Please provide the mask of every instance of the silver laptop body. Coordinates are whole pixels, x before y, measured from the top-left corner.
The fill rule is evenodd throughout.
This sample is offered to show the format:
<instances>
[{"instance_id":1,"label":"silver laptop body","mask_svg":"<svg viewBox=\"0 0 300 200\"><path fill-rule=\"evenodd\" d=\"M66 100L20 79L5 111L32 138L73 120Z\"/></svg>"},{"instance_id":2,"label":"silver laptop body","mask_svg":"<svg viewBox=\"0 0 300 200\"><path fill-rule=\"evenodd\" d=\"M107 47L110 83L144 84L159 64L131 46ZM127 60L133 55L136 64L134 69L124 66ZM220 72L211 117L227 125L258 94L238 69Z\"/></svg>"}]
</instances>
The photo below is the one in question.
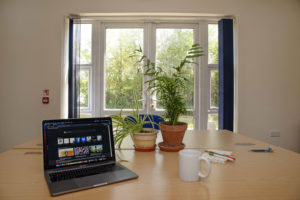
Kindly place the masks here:
<instances>
[{"instance_id":1,"label":"silver laptop body","mask_svg":"<svg viewBox=\"0 0 300 200\"><path fill-rule=\"evenodd\" d=\"M45 178L52 196L58 195L66 193L105 185L118 182L136 178L138 177L138 175L116 162L115 155L112 124L111 118L107 117L108 118L65 119L51 120L44 120L42 124L43 144L44 172Z\"/></svg>"}]
</instances>

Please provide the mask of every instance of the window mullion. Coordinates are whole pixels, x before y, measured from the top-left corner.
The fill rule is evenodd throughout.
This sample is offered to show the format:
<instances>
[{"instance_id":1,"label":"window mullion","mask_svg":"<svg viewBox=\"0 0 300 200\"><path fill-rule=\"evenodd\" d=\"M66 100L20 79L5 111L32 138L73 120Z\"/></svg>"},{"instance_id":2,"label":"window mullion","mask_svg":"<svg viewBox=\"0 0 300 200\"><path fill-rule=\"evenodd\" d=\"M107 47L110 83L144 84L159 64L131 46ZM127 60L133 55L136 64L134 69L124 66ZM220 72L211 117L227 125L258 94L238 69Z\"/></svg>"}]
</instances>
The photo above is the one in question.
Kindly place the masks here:
<instances>
[{"instance_id":1,"label":"window mullion","mask_svg":"<svg viewBox=\"0 0 300 200\"><path fill-rule=\"evenodd\" d=\"M104 54L106 46L105 41L106 34L105 33L105 28L104 24L100 22L99 24L98 33L98 38L99 44L98 42L99 58L99 76L98 84L97 84L99 87L97 91L99 91L98 100L98 104L99 106L97 110L99 111L99 116L101 116L102 117L106 115L104 107L105 107L105 71L104 58Z\"/></svg>"},{"instance_id":2,"label":"window mullion","mask_svg":"<svg viewBox=\"0 0 300 200\"><path fill-rule=\"evenodd\" d=\"M151 38L151 27L152 27L150 23L144 23L144 42L143 53L148 57L149 57ZM147 84L144 83L147 81L148 81L148 77L143 76L143 88L144 102L143 102L145 113L150 113L150 94L147 90Z\"/></svg>"},{"instance_id":3,"label":"window mullion","mask_svg":"<svg viewBox=\"0 0 300 200\"><path fill-rule=\"evenodd\" d=\"M200 83L201 78L200 76L201 72L200 66L201 68L200 58L195 58L197 65L194 66L194 113L194 129L196 130L200 130L201 126L200 125L200 101L201 97L200 90L201 92ZM200 34L199 25L198 25L194 27L194 43L196 43L201 45L200 40Z\"/></svg>"},{"instance_id":4,"label":"window mullion","mask_svg":"<svg viewBox=\"0 0 300 200\"><path fill-rule=\"evenodd\" d=\"M200 70L200 117L200 129L207 129L208 114L208 110L209 106L208 107L209 100L209 96L208 94L209 88L208 59L208 23L206 22L201 22L199 23L200 35L200 43L203 48L204 52L205 55L201 57L201 62L200 60L201 65Z\"/></svg>"},{"instance_id":5,"label":"window mullion","mask_svg":"<svg viewBox=\"0 0 300 200\"><path fill-rule=\"evenodd\" d=\"M100 85L100 78L99 80L100 74L100 48L100 24L99 22L95 22L93 23L92 34L92 56L93 68L93 72L92 79L93 77L92 84L93 84L92 95L93 102L92 105L92 115L93 117L97 117L100 116L100 110L99 99L100 95L99 91Z\"/></svg>"},{"instance_id":6,"label":"window mullion","mask_svg":"<svg viewBox=\"0 0 300 200\"><path fill-rule=\"evenodd\" d=\"M148 45L145 49L147 49L146 55L150 60L155 62L156 46L156 24L154 23L147 23L147 33L148 33L147 37ZM151 91L147 91L147 113L149 113L154 114L155 110L153 106L156 102L155 103L152 94L151 96ZM157 111L158 113L161 114L162 111ZM148 79L150 78L146 77L147 80L150 80Z\"/></svg>"}]
</instances>

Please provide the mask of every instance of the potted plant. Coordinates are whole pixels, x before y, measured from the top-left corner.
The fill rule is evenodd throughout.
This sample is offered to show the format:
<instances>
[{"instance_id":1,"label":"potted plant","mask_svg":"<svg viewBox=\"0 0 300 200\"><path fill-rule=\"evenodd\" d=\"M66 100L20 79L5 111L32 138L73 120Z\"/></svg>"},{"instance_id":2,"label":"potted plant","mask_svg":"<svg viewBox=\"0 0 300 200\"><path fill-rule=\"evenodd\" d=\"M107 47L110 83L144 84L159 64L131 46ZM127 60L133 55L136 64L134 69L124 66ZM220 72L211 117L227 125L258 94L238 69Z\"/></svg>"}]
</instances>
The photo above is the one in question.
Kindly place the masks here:
<instances>
[{"instance_id":1,"label":"potted plant","mask_svg":"<svg viewBox=\"0 0 300 200\"><path fill-rule=\"evenodd\" d=\"M135 51L133 56L139 56L139 62L143 64L143 72L145 76L148 76L148 81L144 82L148 85L148 90L150 90L152 94L156 92L157 99L164 108L165 112L164 117L166 121L159 124L161 132L162 132L163 142L158 145L162 150L171 151L178 151L184 148L184 144L182 142L185 132L187 128L187 123L181 122L178 121L179 116L183 114L187 113L187 110L184 98L184 91L187 85L188 80L185 75L183 71L183 67L187 64L196 64L193 59L202 56L204 52L199 44L194 44L187 52L186 56L182 59L178 66L172 66L170 71L166 72L160 67L159 67L153 62L144 55L143 54L141 47Z\"/></svg>"},{"instance_id":2,"label":"potted plant","mask_svg":"<svg viewBox=\"0 0 300 200\"><path fill-rule=\"evenodd\" d=\"M135 94L135 107L133 107L131 113L127 112L120 111L119 115L111 115L114 127L114 141L118 148L120 148L123 141L125 137L130 136L134 143L135 149L138 151L151 151L155 150L157 134L158 132L154 127L154 123L149 115L140 115L138 101ZM147 124L151 124L151 128L142 128Z\"/></svg>"}]
</instances>

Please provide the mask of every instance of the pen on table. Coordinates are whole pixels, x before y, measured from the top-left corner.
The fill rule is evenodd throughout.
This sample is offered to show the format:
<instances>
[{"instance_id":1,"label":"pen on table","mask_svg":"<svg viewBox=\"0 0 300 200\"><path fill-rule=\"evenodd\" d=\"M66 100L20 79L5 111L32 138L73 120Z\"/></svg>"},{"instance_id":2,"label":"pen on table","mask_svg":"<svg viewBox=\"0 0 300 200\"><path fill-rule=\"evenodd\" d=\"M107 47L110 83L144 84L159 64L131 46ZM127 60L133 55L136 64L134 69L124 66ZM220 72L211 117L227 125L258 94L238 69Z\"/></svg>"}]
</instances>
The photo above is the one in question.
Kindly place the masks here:
<instances>
[{"instance_id":1,"label":"pen on table","mask_svg":"<svg viewBox=\"0 0 300 200\"><path fill-rule=\"evenodd\" d=\"M259 153L262 152L267 152L267 153L275 151L270 147L267 149L252 149L248 151L253 152Z\"/></svg>"},{"instance_id":2,"label":"pen on table","mask_svg":"<svg viewBox=\"0 0 300 200\"><path fill-rule=\"evenodd\" d=\"M205 152L208 152L209 154L222 156L228 158L232 160L236 160L237 159L229 155L225 154L215 153L217 152L205 150Z\"/></svg>"},{"instance_id":3,"label":"pen on table","mask_svg":"<svg viewBox=\"0 0 300 200\"><path fill-rule=\"evenodd\" d=\"M214 155L212 156L222 158L228 160L233 161L235 160L229 157L227 157L223 155L214 154L210 153L210 155Z\"/></svg>"}]
</instances>

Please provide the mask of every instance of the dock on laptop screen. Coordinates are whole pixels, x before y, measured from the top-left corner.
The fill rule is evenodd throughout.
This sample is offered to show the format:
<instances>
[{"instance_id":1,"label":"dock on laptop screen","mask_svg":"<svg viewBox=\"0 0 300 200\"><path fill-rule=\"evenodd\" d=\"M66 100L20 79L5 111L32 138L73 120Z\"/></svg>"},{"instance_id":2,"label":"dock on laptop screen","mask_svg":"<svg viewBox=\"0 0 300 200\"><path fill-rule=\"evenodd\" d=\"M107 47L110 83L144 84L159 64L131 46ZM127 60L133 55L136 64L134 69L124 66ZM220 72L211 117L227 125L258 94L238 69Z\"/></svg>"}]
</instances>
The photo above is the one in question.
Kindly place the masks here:
<instances>
[{"instance_id":1,"label":"dock on laptop screen","mask_svg":"<svg viewBox=\"0 0 300 200\"><path fill-rule=\"evenodd\" d=\"M44 124L44 140L46 136L47 154L47 162L48 167L58 167L72 165L77 164L88 163L97 161L106 160L113 158L113 153L111 140L112 140L110 131L111 122L108 120L83 121L49 122Z\"/></svg>"}]
</instances>

